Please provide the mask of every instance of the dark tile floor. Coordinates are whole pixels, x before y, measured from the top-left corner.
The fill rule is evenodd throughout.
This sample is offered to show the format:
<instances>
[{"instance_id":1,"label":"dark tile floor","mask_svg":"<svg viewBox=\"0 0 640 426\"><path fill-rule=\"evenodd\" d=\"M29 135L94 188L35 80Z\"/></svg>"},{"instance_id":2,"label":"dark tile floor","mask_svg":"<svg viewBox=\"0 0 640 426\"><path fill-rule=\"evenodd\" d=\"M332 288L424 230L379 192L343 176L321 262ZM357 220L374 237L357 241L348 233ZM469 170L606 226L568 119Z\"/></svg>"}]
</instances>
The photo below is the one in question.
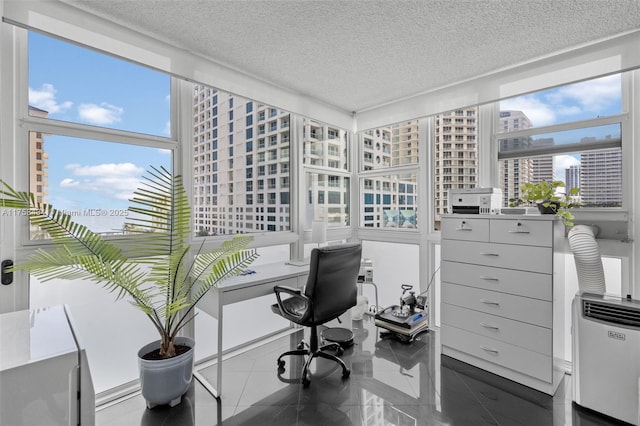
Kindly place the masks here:
<instances>
[{"instance_id":1,"label":"dark tile floor","mask_svg":"<svg viewBox=\"0 0 640 426\"><path fill-rule=\"evenodd\" d=\"M382 337L369 316L363 321L354 321L355 345L345 351L343 358L352 371L350 378L343 380L336 364L324 360L316 361L310 387L304 389L297 379L302 366L301 359L288 358L285 373L279 378L275 361L281 352L295 347L303 336L300 331L224 361L223 392L221 400L214 399L196 379L180 405L173 408L157 407L149 411L139 393L100 409L96 412L96 426L164 425L168 426L215 425L339 426L344 425L406 426L432 425L616 425L614 421L571 404L571 376L566 376L554 397L550 396L501 378L440 354L439 335L433 331L421 334L417 340L409 344ZM200 371L205 378L215 382L216 369L214 365Z\"/></svg>"}]
</instances>

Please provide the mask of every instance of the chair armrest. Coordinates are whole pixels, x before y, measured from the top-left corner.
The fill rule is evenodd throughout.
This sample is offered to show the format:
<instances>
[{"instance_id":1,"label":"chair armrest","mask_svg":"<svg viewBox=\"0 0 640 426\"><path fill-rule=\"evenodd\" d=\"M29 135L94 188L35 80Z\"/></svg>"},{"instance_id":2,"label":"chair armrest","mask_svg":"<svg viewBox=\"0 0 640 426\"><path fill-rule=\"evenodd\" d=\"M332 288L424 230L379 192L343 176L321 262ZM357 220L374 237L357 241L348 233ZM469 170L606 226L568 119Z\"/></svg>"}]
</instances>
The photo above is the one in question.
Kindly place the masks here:
<instances>
[{"instance_id":1,"label":"chair armrest","mask_svg":"<svg viewBox=\"0 0 640 426\"><path fill-rule=\"evenodd\" d=\"M277 303L281 316L294 322L299 323L303 322L309 315L312 302L307 296L303 295L302 290L286 286L275 286L274 291L276 295ZM283 300L282 298L282 294L290 295L291 297Z\"/></svg>"},{"instance_id":2,"label":"chair armrest","mask_svg":"<svg viewBox=\"0 0 640 426\"><path fill-rule=\"evenodd\" d=\"M301 290L296 288L291 287L287 286L278 285L274 286L274 293L275 291L277 297L279 297L279 293L286 293L292 295L301 295Z\"/></svg>"}]
</instances>

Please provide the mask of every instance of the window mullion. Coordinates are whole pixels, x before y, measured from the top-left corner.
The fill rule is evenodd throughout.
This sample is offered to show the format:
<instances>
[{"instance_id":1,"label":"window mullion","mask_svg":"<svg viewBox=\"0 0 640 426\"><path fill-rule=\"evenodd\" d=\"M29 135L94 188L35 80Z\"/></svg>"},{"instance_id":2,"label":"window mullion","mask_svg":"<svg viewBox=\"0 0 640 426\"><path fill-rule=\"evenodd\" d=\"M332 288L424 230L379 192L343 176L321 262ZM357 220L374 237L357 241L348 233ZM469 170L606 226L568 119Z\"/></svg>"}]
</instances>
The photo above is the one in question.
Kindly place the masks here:
<instances>
[{"instance_id":1,"label":"window mullion","mask_svg":"<svg viewBox=\"0 0 640 426\"><path fill-rule=\"evenodd\" d=\"M106 141L126 144L170 149L177 146L177 142L168 138L140 133L130 132L122 130L106 128L62 121L53 119L27 116L20 119L20 125L26 127L30 130L50 134Z\"/></svg>"}]
</instances>

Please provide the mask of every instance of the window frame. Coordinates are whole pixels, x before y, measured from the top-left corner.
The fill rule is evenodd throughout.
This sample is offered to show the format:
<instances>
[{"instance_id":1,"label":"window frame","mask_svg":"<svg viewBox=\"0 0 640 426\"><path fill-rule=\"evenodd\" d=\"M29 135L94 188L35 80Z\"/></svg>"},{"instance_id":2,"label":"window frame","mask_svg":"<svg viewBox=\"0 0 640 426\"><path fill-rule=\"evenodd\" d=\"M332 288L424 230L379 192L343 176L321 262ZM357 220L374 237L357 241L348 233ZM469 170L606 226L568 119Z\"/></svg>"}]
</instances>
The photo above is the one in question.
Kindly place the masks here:
<instances>
[{"instance_id":1,"label":"window frame","mask_svg":"<svg viewBox=\"0 0 640 426\"><path fill-rule=\"evenodd\" d=\"M171 133L168 137L87 124L30 115L28 95L29 83L28 61L29 55L28 37L29 31L38 31L19 28L14 28L14 36L19 47L16 53L15 76L18 93L12 106L16 112L15 120L16 126L14 145L16 164L26 164L27 166L14 171L16 188L29 188L29 132L35 132L60 136L94 140L99 142L114 143L167 150L171 151L171 166L174 174L182 174L182 169L177 152L179 147L178 136L179 130L177 116L178 112L179 84L180 80L169 75L170 107L170 125ZM24 260L35 250L42 247L50 247L54 244L48 240L31 240L28 217L17 217L16 237L18 262ZM143 238L138 235L117 235L104 237L117 243ZM89 46L79 44L80 47L127 62L131 61L97 50ZM48 37L56 38L67 44L72 42L49 34L44 35ZM137 66L148 68L144 65L133 63ZM122 244L122 249L126 249L126 244Z\"/></svg>"},{"instance_id":2,"label":"window frame","mask_svg":"<svg viewBox=\"0 0 640 426\"><path fill-rule=\"evenodd\" d=\"M299 185L302 190L299 194L299 202L297 206L300 210L300 227L302 230L304 244L311 242L311 224L306 224L302 215L307 205L308 201L306 184L310 176L314 174L327 175L327 183L330 176L334 176L349 179L349 201L348 210L350 213L348 217L349 225L343 225L337 226L327 223L327 232L329 241L344 239L351 235L351 230L353 227L353 208L354 190L353 173L352 159L354 150L353 145L353 132L336 125L304 117L297 117L297 120L289 123L289 127L296 126L299 137L299 142L298 146L300 153L298 164L302 164L300 176ZM307 121L312 121L315 125L341 130L345 132L345 152L346 169L342 168L335 168L324 165L311 165L304 157L304 151L302 147L305 142L304 135L304 131ZM328 133L324 140L329 141ZM314 205L318 200L314 198ZM291 152L289 157L292 158ZM324 204L328 201L325 199Z\"/></svg>"},{"instance_id":3,"label":"window frame","mask_svg":"<svg viewBox=\"0 0 640 426\"><path fill-rule=\"evenodd\" d=\"M619 144L622 154L622 199L620 207L583 207L571 209L572 213L576 216L576 222L588 220L594 220L610 222L627 222L629 218L629 212L634 203L632 172L633 160L633 128L632 121L634 103L633 98L638 96L638 89L637 84L633 84L633 80L638 78L639 70L620 72L621 78L621 113L603 117L529 128L516 130L509 132L501 132L499 112L502 99L492 103L491 142L492 149L495 153L491 165L493 169L493 185L500 187L499 166L501 159L516 159L550 155L573 154L577 152L589 152L580 149L580 143L553 146L549 149L535 149L517 154L501 155L498 151L498 140L506 138L525 137L544 134L581 129L619 123L621 127L621 139ZM570 82L557 87L567 86L578 82ZM612 147L602 143L601 148ZM544 91L549 89L542 89L538 91ZM585 80L593 80L600 77ZM513 97L526 95L522 94Z\"/></svg>"},{"instance_id":4,"label":"window frame","mask_svg":"<svg viewBox=\"0 0 640 426\"><path fill-rule=\"evenodd\" d=\"M356 188L355 194L357 199L357 206L352 210L356 216L358 223L351 225L358 230L359 235L366 235L368 239L382 240L392 242L400 242L404 240L415 241L424 230L426 215L417 212L425 212L422 199L426 199L425 191L420 189L425 183L422 172L426 157L426 151L423 147L428 146L426 142L427 136L423 133L427 130L424 124L425 117L420 119L404 120L384 126L380 126L374 129L359 130L356 135L358 149L356 154L354 184ZM392 175L395 176L412 175L416 177L416 189L417 202L416 215L419 219L415 228L384 227L374 228L364 226L365 216L371 215L366 210L361 189L365 187L365 181ZM371 144L367 143L366 133L383 128L389 127L390 145L393 141L393 126L410 123L411 128L416 127L417 135L418 160L416 164L402 165L394 165L392 161L388 166L369 170L365 170L364 158L366 153L364 148L372 148L375 141ZM381 232L387 235L372 236L376 232ZM372 163L375 158L371 157ZM393 151L393 145L390 150Z\"/></svg>"}]
</instances>

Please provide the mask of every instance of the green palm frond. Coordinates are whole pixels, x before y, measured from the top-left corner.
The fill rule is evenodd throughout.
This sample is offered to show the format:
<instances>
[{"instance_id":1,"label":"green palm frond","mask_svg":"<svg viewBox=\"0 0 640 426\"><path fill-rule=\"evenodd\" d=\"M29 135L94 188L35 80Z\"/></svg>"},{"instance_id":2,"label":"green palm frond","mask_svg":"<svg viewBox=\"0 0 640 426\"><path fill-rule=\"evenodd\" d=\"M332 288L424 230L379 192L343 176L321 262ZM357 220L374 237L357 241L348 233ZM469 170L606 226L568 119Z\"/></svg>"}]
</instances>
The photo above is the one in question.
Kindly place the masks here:
<instances>
[{"instance_id":1,"label":"green palm frond","mask_svg":"<svg viewBox=\"0 0 640 426\"><path fill-rule=\"evenodd\" d=\"M128 209L137 216L131 218L128 222L135 229L140 229L144 232L153 233L153 238L144 244L146 252L152 255L161 254L168 254L179 251L187 245L191 231L190 227L191 211L190 205L181 176L174 176L164 168L159 169L153 168L143 182L142 186L134 192L134 196L130 201L134 204Z\"/></svg>"},{"instance_id":2,"label":"green palm frond","mask_svg":"<svg viewBox=\"0 0 640 426\"><path fill-rule=\"evenodd\" d=\"M55 245L54 249L39 249L32 253L27 261L13 268L28 271L43 281L55 279L83 279L95 282L116 295L116 300L129 297L131 303L146 315L160 334L163 345L161 352L170 357L174 337L194 316L195 305L208 291L226 279L239 274L257 257L257 251L246 249L253 237L243 235L224 242L221 247L207 253L198 253L194 258L190 255L191 209L181 176L173 176L166 168L152 168L134 194L129 210L132 214L125 225L126 229L143 235L127 240L123 245L125 250L73 220L71 216L47 204L35 202L32 193L17 191L0 179L0 207L28 210L30 223L37 226L49 236Z\"/></svg>"},{"instance_id":3,"label":"green palm frond","mask_svg":"<svg viewBox=\"0 0 640 426\"><path fill-rule=\"evenodd\" d=\"M251 237L243 236L239 236L231 240L227 241L218 249L211 252L198 255L194 262L193 275L196 279L193 284L197 282L199 286L197 291L193 294L193 303L197 303L211 288L226 279L240 274L259 256L255 250L247 250L247 246L251 241Z\"/></svg>"}]
</instances>

